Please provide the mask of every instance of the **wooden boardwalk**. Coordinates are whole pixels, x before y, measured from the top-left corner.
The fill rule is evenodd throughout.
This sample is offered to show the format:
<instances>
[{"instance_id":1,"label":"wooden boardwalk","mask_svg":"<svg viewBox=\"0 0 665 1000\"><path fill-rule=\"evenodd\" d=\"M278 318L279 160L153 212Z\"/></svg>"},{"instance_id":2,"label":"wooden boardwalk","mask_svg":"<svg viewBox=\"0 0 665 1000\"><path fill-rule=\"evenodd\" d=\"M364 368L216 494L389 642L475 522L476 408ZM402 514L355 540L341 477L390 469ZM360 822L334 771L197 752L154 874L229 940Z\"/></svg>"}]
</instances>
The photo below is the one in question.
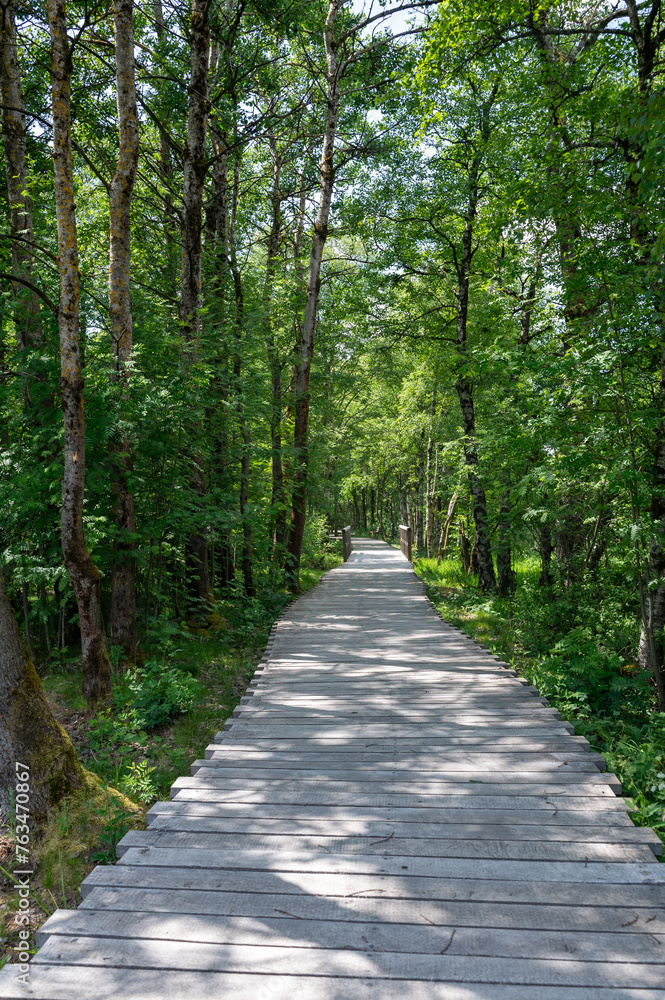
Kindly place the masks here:
<instances>
[{"instance_id":1,"label":"wooden boardwalk","mask_svg":"<svg viewBox=\"0 0 665 1000\"><path fill-rule=\"evenodd\" d=\"M615 776L603 772L605 762L529 687L483 649L439 619L402 554L380 542L355 541L352 558L292 605L276 627L263 663L240 707L187 777L176 780L171 799L150 809L148 830L125 836L118 865L96 868L83 884L84 901L77 911L58 911L42 928L28 988L15 982L11 966L0 972L0 998L30 997L45 1000L526 1000L665 1000L665 869L656 859L661 844L651 830L633 827Z\"/></svg>"}]
</instances>

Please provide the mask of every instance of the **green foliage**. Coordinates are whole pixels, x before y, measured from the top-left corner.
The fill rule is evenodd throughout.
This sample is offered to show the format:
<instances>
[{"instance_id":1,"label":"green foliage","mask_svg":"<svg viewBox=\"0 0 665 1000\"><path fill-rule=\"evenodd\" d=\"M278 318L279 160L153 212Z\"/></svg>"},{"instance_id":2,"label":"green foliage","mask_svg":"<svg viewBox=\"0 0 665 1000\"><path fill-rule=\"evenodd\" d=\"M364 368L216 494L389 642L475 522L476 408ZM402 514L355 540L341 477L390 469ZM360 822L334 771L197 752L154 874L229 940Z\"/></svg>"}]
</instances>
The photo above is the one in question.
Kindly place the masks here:
<instances>
[{"instance_id":1,"label":"green foliage","mask_svg":"<svg viewBox=\"0 0 665 1000\"><path fill-rule=\"evenodd\" d=\"M144 803L152 802L157 796L157 788L154 780L151 776L156 769L148 766L145 761L130 763L127 770L120 783L121 790L132 799Z\"/></svg>"},{"instance_id":2,"label":"green foliage","mask_svg":"<svg viewBox=\"0 0 665 1000\"><path fill-rule=\"evenodd\" d=\"M574 616L567 601L565 613L557 614L557 602L565 600L562 593L551 594L536 585L538 568L533 559L517 561L518 591L515 601L480 595L469 577L463 577L456 562L448 560L437 566L435 560L418 560L417 571L427 583L429 596L446 618L502 656L535 686L544 697L604 756L609 770L615 772L633 803L632 818L636 824L652 826L665 842L665 714L656 710L654 685L651 676L603 641L605 633L596 627L616 606L616 594L599 583L594 604L588 598L577 603ZM566 630L566 622L584 617L585 621ZM606 599L610 610L602 607Z\"/></svg>"},{"instance_id":3,"label":"green foliage","mask_svg":"<svg viewBox=\"0 0 665 1000\"><path fill-rule=\"evenodd\" d=\"M568 718L584 721L601 716L616 719L640 718L651 698L652 678L645 672L625 667L622 657L598 644L598 638L593 636L590 628L579 627L571 630L553 646L551 654L531 669L531 678L542 694L553 701Z\"/></svg>"},{"instance_id":4,"label":"green foliage","mask_svg":"<svg viewBox=\"0 0 665 1000\"><path fill-rule=\"evenodd\" d=\"M188 673L158 661L152 660L127 672L114 686L114 701L118 711L118 718L122 721L126 721L137 730L152 729L166 722L169 718L190 708L201 691L196 679Z\"/></svg>"}]
</instances>

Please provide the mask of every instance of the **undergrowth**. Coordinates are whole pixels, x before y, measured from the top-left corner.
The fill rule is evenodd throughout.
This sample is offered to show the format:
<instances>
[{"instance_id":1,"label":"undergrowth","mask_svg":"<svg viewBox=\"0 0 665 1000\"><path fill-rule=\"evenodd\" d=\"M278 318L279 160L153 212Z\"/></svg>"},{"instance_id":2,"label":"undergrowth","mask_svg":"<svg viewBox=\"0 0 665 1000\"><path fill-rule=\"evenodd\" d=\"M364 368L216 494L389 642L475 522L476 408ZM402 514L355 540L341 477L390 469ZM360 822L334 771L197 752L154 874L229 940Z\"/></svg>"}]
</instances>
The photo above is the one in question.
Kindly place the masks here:
<instances>
[{"instance_id":1,"label":"undergrowth","mask_svg":"<svg viewBox=\"0 0 665 1000\"><path fill-rule=\"evenodd\" d=\"M426 584L428 595L443 617L498 654L530 682L605 758L609 770L616 773L634 806L632 817L636 824L651 826L665 842L665 713L658 711L653 678L635 665L638 619L633 596L618 588L603 587L593 580L570 593L548 592L538 586L539 564L534 558L517 561L517 591L512 599L483 595L455 561L420 558L413 566Z\"/></svg>"}]
</instances>

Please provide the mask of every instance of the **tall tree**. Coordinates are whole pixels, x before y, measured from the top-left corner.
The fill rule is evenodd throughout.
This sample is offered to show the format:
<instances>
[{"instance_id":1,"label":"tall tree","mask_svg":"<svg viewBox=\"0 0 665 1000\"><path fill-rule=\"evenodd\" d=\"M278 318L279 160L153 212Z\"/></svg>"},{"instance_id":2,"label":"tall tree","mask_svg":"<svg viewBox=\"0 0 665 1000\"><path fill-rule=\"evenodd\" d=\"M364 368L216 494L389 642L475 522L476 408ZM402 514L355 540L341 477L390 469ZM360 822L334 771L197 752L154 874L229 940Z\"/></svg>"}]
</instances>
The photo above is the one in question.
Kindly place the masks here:
<instances>
[{"instance_id":1,"label":"tall tree","mask_svg":"<svg viewBox=\"0 0 665 1000\"><path fill-rule=\"evenodd\" d=\"M39 298L32 288L35 241L32 204L28 189L26 142L27 138L25 108L18 58L16 31L16 3L11 0L2 8L0 24L0 84L2 99L2 137L10 212L12 269L14 294L19 300L20 309L16 319L18 347L22 350L40 345L44 337L39 317ZM30 395L29 382L26 378L24 393L28 402Z\"/></svg>"},{"instance_id":2,"label":"tall tree","mask_svg":"<svg viewBox=\"0 0 665 1000\"><path fill-rule=\"evenodd\" d=\"M287 550L287 573L291 590L299 590L299 570L306 516L308 457L309 387L317 314L321 283L321 267L326 239L335 178L334 153L340 102L340 64L338 58L339 42L335 35L336 21L347 0L331 0L323 27L323 35L326 59L326 119L319 167L320 181L318 210L313 229L303 317L298 329L295 350L294 406L294 463L292 479L292 500L291 521Z\"/></svg>"},{"instance_id":3,"label":"tall tree","mask_svg":"<svg viewBox=\"0 0 665 1000\"><path fill-rule=\"evenodd\" d=\"M186 140L183 155L183 204L181 234L180 322L185 363L190 372L198 357L201 322L203 192L207 169L206 142L209 102L210 0L192 0L189 34L190 70L188 91L189 101ZM204 462L196 445L189 459L191 470L191 487L197 503L195 519L186 541L186 559L189 593L196 606L209 600L210 589L208 541L205 523L204 503L206 491Z\"/></svg>"},{"instance_id":4,"label":"tall tree","mask_svg":"<svg viewBox=\"0 0 665 1000\"><path fill-rule=\"evenodd\" d=\"M60 393L64 419L64 470L62 480L61 537L64 560L77 601L82 648L83 692L89 707L108 696L111 690L110 663L106 647L101 604L100 574L89 553L83 526L85 479L86 436L80 344L80 281L71 133L71 88L73 44L68 37L64 0L48 0L47 6L51 43L51 80L55 198L59 257L60 295L58 318L60 341Z\"/></svg>"},{"instance_id":5,"label":"tall tree","mask_svg":"<svg viewBox=\"0 0 665 1000\"><path fill-rule=\"evenodd\" d=\"M112 480L118 536L115 541L111 602L111 634L113 642L121 646L127 659L133 660L136 644L135 551L134 535L136 530L133 494L130 481L132 470L131 446L125 410L129 401L133 328L130 287L131 247L131 204L139 153L139 133L135 81L133 16L133 0L114 0L115 65L119 144L117 167L109 189L110 225L109 308L110 313L114 376L118 389L118 420L110 451Z\"/></svg>"}]
</instances>

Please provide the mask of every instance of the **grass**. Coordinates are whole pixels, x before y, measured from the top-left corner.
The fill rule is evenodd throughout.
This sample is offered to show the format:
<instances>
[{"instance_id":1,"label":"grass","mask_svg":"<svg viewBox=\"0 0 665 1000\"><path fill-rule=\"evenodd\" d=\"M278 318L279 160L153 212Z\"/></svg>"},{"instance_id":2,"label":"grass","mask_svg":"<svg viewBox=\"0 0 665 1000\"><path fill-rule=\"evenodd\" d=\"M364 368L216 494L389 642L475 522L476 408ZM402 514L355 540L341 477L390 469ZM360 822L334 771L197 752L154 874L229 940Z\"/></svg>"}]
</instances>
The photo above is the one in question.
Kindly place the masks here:
<instances>
[{"instance_id":1,"label":"grass","mask_svg":"<svg viewBox=\"0 0 665 1000\"><path fill-rule=\"evenodd\" d=\"M58 907L73 908L81 901L80 885L96 863L114 864L117 843L129 828L144 829L146 809L157 799L169 797L170 787L178 776L188 774L191 763L200 757L242 697L260 659L272 624L292 598L285 592L270 592L257 599L218 602L205 627L194 629L166 621L152 623L151 642L141 652L142 666L131 672L115 670L113 707L88 716L81 693L82 671L73 653L65 658L66 669L58 668L41 676L53 712L69 734L86 769L90 772L87 787L61 804L30 849L37 875L31 880L32 922L33 931ZM0 911L1 915L0 936L6 962L18 940L19 891L12 879L14 845L10 826L0 831ZM301 591L314 587L324 572L343 561L334 548L311 557L301 570Z\"/></svg>"},{"instance_id":2,"label":"grass","mask_svg":"<svg viewBox=\"0 0 665 1000\"><path fill-rule=\"evenodd\" d=\"M655 686L650 676L635 666L638 615L633 598L623 583L621 566L609 567L603 580L586 582L575 594L548 593L538 586L539 561L531 556L516 562L517 590L512 599L482 594L456 561L419 558L413 563L416 572L426 584L428 596L443 617L502 657L542 693L606 760L609 770L617 774L634 807L632 818L637 825L651 825L665 843L665 714L657 709Z\"/></svg>"}]
</instances>

